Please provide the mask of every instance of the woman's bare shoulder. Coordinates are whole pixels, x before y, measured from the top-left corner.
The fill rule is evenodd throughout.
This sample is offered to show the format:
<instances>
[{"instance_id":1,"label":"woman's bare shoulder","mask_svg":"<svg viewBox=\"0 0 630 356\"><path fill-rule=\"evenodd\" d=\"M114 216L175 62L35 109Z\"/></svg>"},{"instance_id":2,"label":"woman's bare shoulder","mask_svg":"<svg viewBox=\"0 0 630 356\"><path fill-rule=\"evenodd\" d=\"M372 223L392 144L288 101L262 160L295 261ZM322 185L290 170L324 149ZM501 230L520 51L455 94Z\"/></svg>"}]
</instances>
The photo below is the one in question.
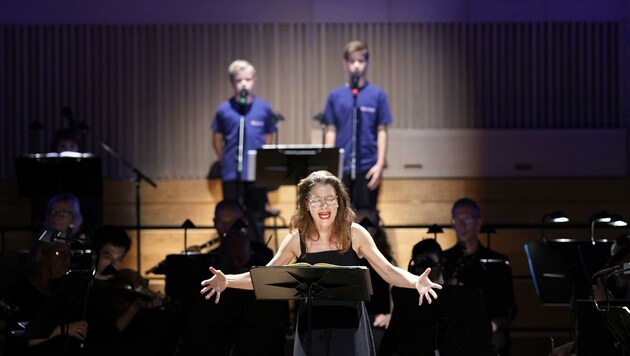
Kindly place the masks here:
<instances>
[{"instance_id":1,"label":"woman's bare shoulder","mask_svg":"<svg viewBox=\"0 0 630 356\"><path fill-rule=\"evenodd\" d=\"M274 257L270 263L270 265L283 265L289 263L292 259L300 255L300 250L299 233L296 231L291 231L286 235Z\"/></svg>"},{"instance_id":2,"label":"woman's bare shoulder","mask_svg":"<svg viewBox=\"0 0 630 356\"><path fill-rule=\"evenodd\" d=\"M297 246L299 249L300 234L298 230L291 230L285 237L285 241L282 243L294 249Z\"/></svg>"},{"instance_id":3,"label":"woman's bare shoulder","mask_svg":"<svg viewBox=\"0 0 630 356\"><path fill-rule=\"evenodd\" d=\"M356 236L369 236L369 232L361 225L357 223L353 222L351 225L351 231L353 238Z\"/></svg>"},{"instance_id":4,"label":"woman's bare shoulder","mask_svg":"<svg viewBox=\"0 0 630 356\"><path fill-rule=\"evenodd\" d=\"M369 238L371 238L368 231L362 226L360 224L356 223L352 223L351 228L351 237L354 245L360 245L364 242Z\"/></svg>"}]
</instances>

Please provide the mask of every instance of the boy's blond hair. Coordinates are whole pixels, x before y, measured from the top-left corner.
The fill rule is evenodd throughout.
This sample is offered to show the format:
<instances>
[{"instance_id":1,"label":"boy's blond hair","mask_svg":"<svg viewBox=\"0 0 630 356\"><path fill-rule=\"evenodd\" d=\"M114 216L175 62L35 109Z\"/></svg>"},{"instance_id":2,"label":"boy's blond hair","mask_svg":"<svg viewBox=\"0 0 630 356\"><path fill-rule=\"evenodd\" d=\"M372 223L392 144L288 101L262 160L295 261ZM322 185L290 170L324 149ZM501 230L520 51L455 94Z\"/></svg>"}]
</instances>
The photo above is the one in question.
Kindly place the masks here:
<instances>
[{"instance_id":1,"label":"boy's blond hair","mask_svg":"<svg viewBox=\"0 0 630 356\"><path fill-rule=\"evenodd\" d=\"M369 53L367 44L365 42L358 40L354 40L349 42L344 46L343 55L343 60L347 60L350 54L355 52L364 51L365 51L365 59L369 61Z\"/></svg>"},{"instance_id":2,"label":"boy's blond hair","mask_svg":"<svg viewBox=\"0 0 630 356\"><path fill-rule=\"evenodd\" d=\"M232 78L238 73L245 70L250 70L253 72L254 76L257 74L253 65L247 61L242 59L237 59L230 64L228 68L228 72L230 79L234 79Z\"/></svg>"}]
</instances>

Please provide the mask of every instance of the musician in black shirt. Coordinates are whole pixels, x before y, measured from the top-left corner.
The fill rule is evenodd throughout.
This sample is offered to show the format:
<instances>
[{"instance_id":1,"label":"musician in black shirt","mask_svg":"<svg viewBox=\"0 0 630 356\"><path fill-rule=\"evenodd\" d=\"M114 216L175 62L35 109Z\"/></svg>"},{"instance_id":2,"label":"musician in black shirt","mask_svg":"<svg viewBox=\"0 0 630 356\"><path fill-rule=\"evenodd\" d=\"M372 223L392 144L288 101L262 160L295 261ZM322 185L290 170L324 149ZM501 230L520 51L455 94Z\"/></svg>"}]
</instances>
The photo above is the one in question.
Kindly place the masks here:
<instances>
[{"instance_id":1,"label":"musician in black shirt","mask_svg":"<svg viewBox=\"0 0 630 356\"><path fill-rule=\"evenodd\" d=\"M482 291L488 315L491 321L493 349L498 355L507 355L509 351L509 326L516 314L516 306L513 287L511 269L507 257L483 246L478 239L479 229L482 223L481 210L474 200L467 198L462 198L455 202L452 208L452 224L457 236L457 244L444 252L444 256L446 260L445 271L445 278L448 284L460 284L478 287Z\"/></svg>"}]
</instances>

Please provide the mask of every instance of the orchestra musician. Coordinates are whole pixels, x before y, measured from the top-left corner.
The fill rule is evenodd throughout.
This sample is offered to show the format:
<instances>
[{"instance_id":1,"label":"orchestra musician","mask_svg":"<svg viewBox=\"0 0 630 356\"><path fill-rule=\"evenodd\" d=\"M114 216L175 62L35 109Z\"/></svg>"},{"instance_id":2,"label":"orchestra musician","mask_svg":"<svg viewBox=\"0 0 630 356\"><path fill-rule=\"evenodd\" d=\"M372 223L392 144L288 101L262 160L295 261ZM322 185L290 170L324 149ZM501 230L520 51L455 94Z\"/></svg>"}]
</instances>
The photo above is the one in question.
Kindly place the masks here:
<instances>
[{"instance_id":1,"label":"orchestra musician","mask_svg":"<svg viewBox=\"0 0 630 356\"><path fill-rule=\"evenodd\" d=\"M507 257L482 245L477 237L482 223L481 210L477 203L469 198L461 198L454 203L451 210L453 227L457 237L457 244L444 252L446 262L444 274L448 284L460 284L477 287L481 290L486 306L486 310L491 322L493 351L499 355L507 355L509 351L509 326L517 312L511 270Z\"/></svg>"},{"instance_id":2,"label":"orchestra musician","mask_svg":"<svg viewBox=\"0 0 630 356\"><path fill-rule=\"evenodd\" d=\"M196 355L211 346L213 355L252 355L271 356L282 354L289 321L288 303L284 301L256 301L253 291L231 291L229 302L219 306L209 303L198 293L198 287L194 291L195 298L193 299L187 327L178 350L178 355ZM248 271L251 266L265 265L274 254L270 249L256 241L249 239L242 206L235 200L223 200L217 204L214 217L215 227L218 237L209 241L219 241L219 247L207 253L213 255L208 261L229 273L242 273ZM199 286L197 278L195 286Z\"/></svg>"},{"instance_id":3,"label":"orchestra musician","mask_svg":"<svg viewBox=\"0 0 630 356\"><path fill-rule=\"evenodd\" d=\"M91 328L88 346L91 355L111 355L112 353L126 355L150 354L155 355L173 355L179 336L175 329L176 312L167 308L164 296L149 289L147 281L137 271L121 268L132 241L122 228L107 224L95 230L93 245L97 255L96 271L90 293L88 318Z\"/></svg>"},{"instance_id":4,"label":"orchestra musician","mask_svg":"<svg viewBox=\"0 0 630 356\"><path fill-rule=\"evenodd\" d=\"M61 193L51 197L47 204L46 216L44 228L48 230L52 230L64 233L66 237L84 241L88 239L87 235L82 229L83 221L83 217L79 200L75 195L66 193Z\"/></svg>"}]
</instances>

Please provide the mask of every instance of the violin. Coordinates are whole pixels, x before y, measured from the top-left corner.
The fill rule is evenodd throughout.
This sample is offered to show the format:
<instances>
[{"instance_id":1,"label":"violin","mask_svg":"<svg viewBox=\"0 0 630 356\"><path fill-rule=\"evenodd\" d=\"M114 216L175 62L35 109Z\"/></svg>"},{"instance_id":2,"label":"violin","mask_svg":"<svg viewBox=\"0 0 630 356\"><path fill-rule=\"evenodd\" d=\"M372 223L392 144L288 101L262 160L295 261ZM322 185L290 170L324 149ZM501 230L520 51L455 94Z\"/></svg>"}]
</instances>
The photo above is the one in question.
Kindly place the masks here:
<instances>
[{"instance_id":1,"label":"violin","mask_svg":"<svg viewBox=\"0 0 630 356\"><path fill-rule=\"evenodd\" d=\"M105 308L113 312L121 312L127 310L133 303L139 303L141 308L145 309L152 308L160 308L166 306L165 296L159 293L152 291L148 286L148 280L142 277L139 272L129 269L121 269L114 274L112 278L105 280L95 280L92 286L92 290L98 302Z\"/></svg>"}]
</instances>

